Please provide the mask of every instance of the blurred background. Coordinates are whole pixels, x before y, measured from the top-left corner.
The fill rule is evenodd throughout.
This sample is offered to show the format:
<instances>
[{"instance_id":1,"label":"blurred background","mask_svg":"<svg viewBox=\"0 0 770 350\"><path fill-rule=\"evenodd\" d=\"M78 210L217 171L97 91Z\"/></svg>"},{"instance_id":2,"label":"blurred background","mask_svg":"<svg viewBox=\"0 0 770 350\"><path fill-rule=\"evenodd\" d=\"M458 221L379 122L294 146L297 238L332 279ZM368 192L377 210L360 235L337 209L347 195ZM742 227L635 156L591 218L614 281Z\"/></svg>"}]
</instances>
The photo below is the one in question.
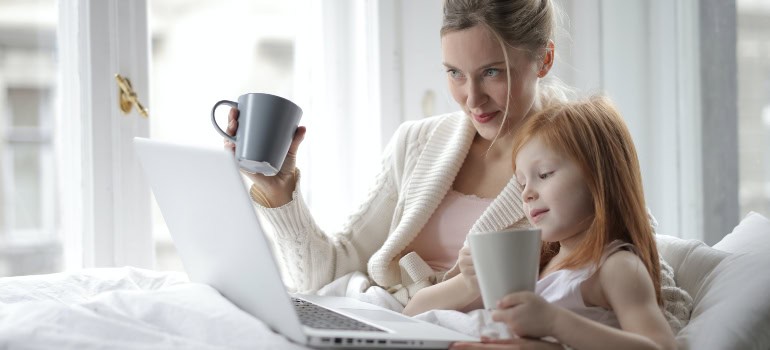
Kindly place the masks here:
<instances>
[{"instance_id":1,"label":"blurred background","mask_svg":"<svg viewBox=\"0 0 770 350\"><path fill-rule=\"evenodd\" d=\"M441 0L410 1L214 0L151 0L147 2L150 39L150 101L150 137L221 148L222 141L209 122L211 106L220 99L235 100L243 92L267 92L295 100L305 111L301 124L308 126L308 135L299 153L303 192L319 224L330 231L340 226L364 196L378 169L380 151L400 122L457 109L444 87L439 44ZM61 160L57 158L57 118L60 114L59 2L52 0L0 0L0 277L62 271L65 241L73 237L61 229L62 190L57 182ZM668 142L677 143L691 126L684 122L647 124L642 121L653 114L657 121L670 119L666 111L647 106L644 114L624 99L624 92L611 78L634 70L635 60L618 63L601 48L613 39L629 47L612 47L615 51L634 50L640 37L653 49L666 33L655 33L658 9L639 1L615 2L598 0L583 2L558 1L564 13L557 46L558 58L554 75L584 91L604 91L618 102L640 147L643 168L646 190L652 212L660 219L662 232L689 238L714 239L710 236L682 228L681 215L694 215L701 226L708 226L708 209L687 213L673 212L666 207L672 186L687 185L678 174L689 164L685 156L659 164L667 151L656 146L662 134L671 135ZM726 184L739 208L725 220L733 225L750 210L770 217L770 0L721 1L718 6L734 6L735 18L726 21L735 35L734 41L721 44L734 49L735 59L723 67L707 66L736 73L736 86L725 92L713 86L701 86L707 79L692 81L673 70L680 86L696 85L726 95L734 94L738 110L725 118L735 121L736 135L727 135L737 156L734 166L728 164ZM182 269L164 223L153 201L152 205L155 268L162 270ZM639 18L641 31L611 33L597 25L613 18ZM689 55L663 49L647 51L649 61ZM675 13L677 19L708 16L708 10L695 13ZM227 110L218 111L218 120L224 126ZM654 83L646 84L651 96L657 91ZM705 149L713 139L699 139ZM619 65L617 75L607 70ZM680 204L689 199L676 197ZM702 18L701 24L714 19Z\"/></svg>"}]
</instances>

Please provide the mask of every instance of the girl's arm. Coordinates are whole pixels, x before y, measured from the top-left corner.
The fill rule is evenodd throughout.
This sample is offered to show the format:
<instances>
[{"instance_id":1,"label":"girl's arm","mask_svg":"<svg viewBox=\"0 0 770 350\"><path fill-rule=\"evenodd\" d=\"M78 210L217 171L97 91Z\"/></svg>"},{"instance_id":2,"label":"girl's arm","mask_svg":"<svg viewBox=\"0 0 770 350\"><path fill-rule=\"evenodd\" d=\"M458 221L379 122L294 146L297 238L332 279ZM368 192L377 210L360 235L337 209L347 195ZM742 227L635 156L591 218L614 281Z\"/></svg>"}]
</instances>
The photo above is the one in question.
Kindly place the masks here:
<instances>
[{"instance_id":1,"label":"girl's arm","mask_svg":"<svg viewBox=\"0 0 770 350\"><path fill-rule=\"evenodd\" d=\"M530 336L539 337L551 335L561 342L574 348L607 349L675 349L676 345L672 332L657 303L653 286L646 268L636 256L628 252L618 252L607 259L598 272L601 297L615 313L620 323L621 329L617 329L583 317L565 309L553 305L532 293L514 293L503 298L500 304L501 310L495 312L493 319L506 322L514 333L520 336Z\"/></svg>"},{"instance_id":2,"label":"girl's arm","mask_svg":"<svg viewBox=\"0 0 770 350\"><path fill-rule=\"evenodd\" d=\"M673 333L657 303L654 287L647 270L640 259L631 252L622 251L609 256L599 271L599 283L602 294L608 305L614 310L623 331L618 338L619 345L625 344L621 341L629 338L629 344L635 344L630 340L639 337L653 348L666 349L676 349L676 344ZM606 347L613 347L608 342Z\"/></svg>"},{"instance_id":3,"label":"girl's arm","mask_svg":"<svg viewBox=\"0 0 770 350\"><path fill-rule=\"evenodd\" d=\"M473 310L482 306L480 295L468 288L466 283L463 279L463 275L460 274L456 276L435 285L421 289L415 294L407 304L403 311L404 315L413 316L428 311L436 309L458 310L463 312Z\"/></svg>"}]
</instances>

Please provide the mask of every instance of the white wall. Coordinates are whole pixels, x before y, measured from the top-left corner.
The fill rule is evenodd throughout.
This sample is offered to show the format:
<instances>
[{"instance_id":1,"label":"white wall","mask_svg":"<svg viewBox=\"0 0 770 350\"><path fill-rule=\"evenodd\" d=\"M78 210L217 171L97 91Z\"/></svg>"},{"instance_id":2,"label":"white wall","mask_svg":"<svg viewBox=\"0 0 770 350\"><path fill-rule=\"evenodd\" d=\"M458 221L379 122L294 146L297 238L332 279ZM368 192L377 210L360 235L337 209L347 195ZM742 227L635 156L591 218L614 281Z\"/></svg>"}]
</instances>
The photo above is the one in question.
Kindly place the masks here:
<instances>
[{"instance_id":1,"label":"white wall","mask_svg":"<svg viewBox=\"0 0 770 350\"><path fill-rule=\"evenodd\" d=\"M403 59L403 88L402 92L403 110L403 116L405 120L411 120L429 116L458 110L459 106L454 101L448 91L440 44L440 32L442 17L442 0L416 1L399 1L401 6L400 11L401 15Z\"/></svg>"}]
</instances>

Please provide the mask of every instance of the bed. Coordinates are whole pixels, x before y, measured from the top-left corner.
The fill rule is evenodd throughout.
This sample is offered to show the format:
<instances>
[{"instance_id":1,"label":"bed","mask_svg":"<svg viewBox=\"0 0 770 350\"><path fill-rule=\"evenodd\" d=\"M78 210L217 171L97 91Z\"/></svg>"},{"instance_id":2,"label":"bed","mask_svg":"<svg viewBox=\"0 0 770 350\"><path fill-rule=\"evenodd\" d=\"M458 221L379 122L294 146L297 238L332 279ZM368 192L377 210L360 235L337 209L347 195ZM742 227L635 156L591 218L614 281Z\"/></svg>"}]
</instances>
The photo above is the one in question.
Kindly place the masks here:
<instances>
[{"instance_id":1,"label":"bed","mask_svg":"<svg viewBox=\"0 0 770 350\"><path fill-rule=\"evenodd\" d=\"M240 310L209 286L190 282L183 273L154 271L130 267L93 269L44 275L0 278L0 348L19 349L240 349L304 349L273 332L263 323ZM712 248L698 241L680 239L662 235L657 238L661 255L674 268L676 284L690 293L694 301L690 321L676 336L680 348L705 349L770 349L770 248L770 220L756 213L751 213L728 235ZM439 323L452 323L455 327L469 327L474 318L458 319L457 315L435 312L423 318Z\"/></svg>"}]
</instances>

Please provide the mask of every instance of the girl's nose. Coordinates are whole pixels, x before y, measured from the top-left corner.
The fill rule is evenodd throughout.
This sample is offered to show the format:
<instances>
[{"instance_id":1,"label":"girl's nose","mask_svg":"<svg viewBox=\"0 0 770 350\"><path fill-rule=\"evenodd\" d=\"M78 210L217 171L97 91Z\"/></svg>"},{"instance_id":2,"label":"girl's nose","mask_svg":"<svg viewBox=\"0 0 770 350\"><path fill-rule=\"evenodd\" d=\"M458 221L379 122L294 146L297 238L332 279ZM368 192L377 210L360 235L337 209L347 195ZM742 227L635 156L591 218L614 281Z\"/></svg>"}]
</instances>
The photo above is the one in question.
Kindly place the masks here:
<instances>
[{"instance_id":1,"label":"girl's nose","mask_svg":"<svg viewBox=\"0 0 770 350\"><path fill-rule=\"evenodd\" d=\"M522 191L522 197L525 203L527 203L533 200L537 199L537 193L533 190L532 190L530 186L525 186L525 187Z\"/></svg>"}]
</instances>

